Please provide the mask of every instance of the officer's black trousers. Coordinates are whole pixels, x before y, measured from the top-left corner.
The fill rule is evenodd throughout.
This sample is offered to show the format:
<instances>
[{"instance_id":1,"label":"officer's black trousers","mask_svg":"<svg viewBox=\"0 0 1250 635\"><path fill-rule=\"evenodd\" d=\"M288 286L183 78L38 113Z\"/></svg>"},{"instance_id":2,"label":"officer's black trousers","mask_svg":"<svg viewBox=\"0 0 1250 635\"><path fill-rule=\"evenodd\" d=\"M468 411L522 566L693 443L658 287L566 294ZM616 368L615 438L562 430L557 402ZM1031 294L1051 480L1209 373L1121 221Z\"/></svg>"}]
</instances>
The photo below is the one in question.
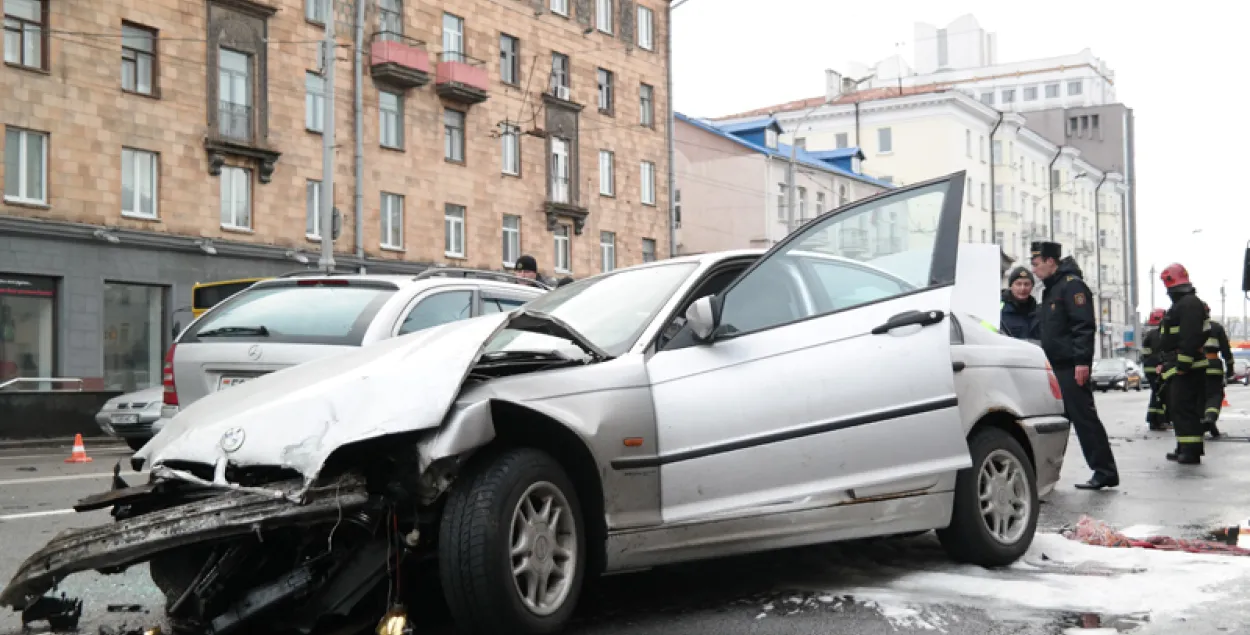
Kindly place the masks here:
<instances>
[{"instance_id":1,"label":"officer's black trousers","mask_svg":"<svg viewBox=\"0 0 1250 635\"><path fill-rule=\"evenodd\" d=\"M1104 479L1119 482L1118 471L1106 431L1097 414L1092 386L1092 378L1087 379L1083 386L1078 384L1075 378L1075 367L1053 369L1061 390L1066 416L1074 427L1088 467Z\"/></svg>"},{"instance_id":2,"label":"officer's black trousers","mask_svg":"<svg viewBox=\"0 0 1250 635\"><path fill-rule=\"evenodd\" d=\"M1148 406L1146 419L1151 428L1161 428L1165 426L1167 421L1163 395L1161 394L1160 387L1161 382L1156 372L1150 372L1145 374L1151 391Z\"/></svg>"},{"instance_id":3,"label":"officer's black trousers","mask_svg":"<svg viewBox=\"0 0 1250 635\"><path fill-rule=\"evenodd\" d=\"M1202 418L1206 395L1206 381L1205 368L1197 368L1182 374L1174 374L1167 380L1168 388L1168 415L1173 424L1179 452L1202 454L1205 428Z\"/></svg>"},{"instance_id":4,"label":"officer's black trousers","mask_svg":"<svg viewBox=\"0 0 1250 635\"><path fill-rule=\"evenodd\" d=\"M1215 423L1220 416L1222 403L1225 395L1224 390L1224 369L1221 361L1212 360L1211 365L1205 370L1205 407L1203 415L1205 422Z\"/></svg>"}]
</instances>

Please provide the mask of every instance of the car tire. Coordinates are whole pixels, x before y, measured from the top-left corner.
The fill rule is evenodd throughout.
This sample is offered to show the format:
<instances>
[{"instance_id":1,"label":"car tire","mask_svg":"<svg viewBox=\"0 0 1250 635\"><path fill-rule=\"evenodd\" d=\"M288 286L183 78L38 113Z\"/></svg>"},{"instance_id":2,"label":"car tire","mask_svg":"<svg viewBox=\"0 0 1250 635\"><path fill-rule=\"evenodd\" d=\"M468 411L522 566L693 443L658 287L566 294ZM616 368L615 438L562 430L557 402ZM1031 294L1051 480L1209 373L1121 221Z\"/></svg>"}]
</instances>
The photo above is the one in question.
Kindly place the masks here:
<instances>
[{"instance_id":1,"label":"car tire","mask_svg":"<svg viewBox=\"0 0 1250 635\"><path fill-rule=\"evenodd\" d=\"M1034 538L1040 509L1037 491L1036 476L1032 463L1018 441L1004 430L994 427L984 427L973 432L968 441L973 467L959 471L956 481L951 521L949 527L936 531L944 550L956 561L991 568L1011 565L1026 553ZM995 510L1019 512L1015 524L1003 524L1003 530L997 536L989 525L1001 516L982 513L981 492L984 485L989 485ZM1026 508L1021 512L1016 507L1017 503Z\"/></svg>"},{"instance_id":2,"label":"car tire","mask_svg":"<svg viewBox=\"0 0 1250 635\"><path fill-rule=\"evenodd\" d=\"M453 619L461 632L475 634L544 635L561 631L570 619L581 593L587 558L585 524L573 484L558 462L540 450L521 448L486 457L456 480L448 495L440 524L438 559L444 595ZM532 582L558 572L564 571L546 580L563 585L549 603L544 604ZM540 570L524 577L514 574L515 567L530 561ZM527 549L527 556L512 555L515 549ZM556 518L555 528L545 521Z\"/></svg>"}]
</instances>

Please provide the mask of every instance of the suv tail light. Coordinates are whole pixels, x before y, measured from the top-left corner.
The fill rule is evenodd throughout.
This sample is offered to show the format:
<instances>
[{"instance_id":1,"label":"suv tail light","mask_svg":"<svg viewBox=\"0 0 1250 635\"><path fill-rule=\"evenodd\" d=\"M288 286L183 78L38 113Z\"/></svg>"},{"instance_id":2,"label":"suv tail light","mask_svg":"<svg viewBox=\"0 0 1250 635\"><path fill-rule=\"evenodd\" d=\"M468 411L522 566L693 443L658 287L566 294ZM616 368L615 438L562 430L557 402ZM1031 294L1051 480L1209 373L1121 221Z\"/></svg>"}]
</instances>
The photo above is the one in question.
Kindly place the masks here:
<instances>
[{"instance_id":1,"label":"suv tail light","mask_svg":"<svg viewBox=\"0 0 1250 635\"><path fill-rule=\"evenodd\" d=\"M168 405L177 406L179 404L175 381L174 380L174 370L173 366L176 343L173 343L169 348L165 357L163 368L163 404Z\"/></svg>"},{"instance_id":2,"label":"suv tail light","mask_svg":"<svg viewBox=\"0 0 1250 635\"><path fill-rule=\"evenodd\" d=\"M1048 361L1045 365L1049 385L1053 396L1058 400L1062 400L1062 393L1057 379L1049 362Z\"/></svg>"}]
</instances>

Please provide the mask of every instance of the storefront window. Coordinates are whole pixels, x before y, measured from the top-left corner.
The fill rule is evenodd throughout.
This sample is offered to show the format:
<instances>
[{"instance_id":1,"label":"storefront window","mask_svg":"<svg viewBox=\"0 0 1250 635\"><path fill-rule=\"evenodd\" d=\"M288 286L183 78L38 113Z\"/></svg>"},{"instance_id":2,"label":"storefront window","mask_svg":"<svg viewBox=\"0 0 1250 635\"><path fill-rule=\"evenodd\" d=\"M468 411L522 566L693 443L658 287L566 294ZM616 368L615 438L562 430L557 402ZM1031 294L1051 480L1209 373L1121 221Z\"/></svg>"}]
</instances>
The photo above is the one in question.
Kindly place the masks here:
<instances>
[{"instance_id":1,"label":"storefront window","mask_svg":"<svg viewBox=\"0 0 1250 635\"><path fill-rule=\"evenodd\" d=\"M129 392L154 386L160 384L164 337L164 287L111 283L104 285L104 331L103 335L104 381L107 389Z\"/></svg>"},{"instance_id":2,"label":"storefront window","mask_svg":"<svg viewBox=\"0 0 1250 635\"><path fill-rule=\"evenodd\" d=\"M0 383L18 377L54 377L54 357L55 309L57 280L52 278L24 276L0 272ZM14 387L18 389L38 389L39 385L23 384Z\"/></svg>"}]
</instances>

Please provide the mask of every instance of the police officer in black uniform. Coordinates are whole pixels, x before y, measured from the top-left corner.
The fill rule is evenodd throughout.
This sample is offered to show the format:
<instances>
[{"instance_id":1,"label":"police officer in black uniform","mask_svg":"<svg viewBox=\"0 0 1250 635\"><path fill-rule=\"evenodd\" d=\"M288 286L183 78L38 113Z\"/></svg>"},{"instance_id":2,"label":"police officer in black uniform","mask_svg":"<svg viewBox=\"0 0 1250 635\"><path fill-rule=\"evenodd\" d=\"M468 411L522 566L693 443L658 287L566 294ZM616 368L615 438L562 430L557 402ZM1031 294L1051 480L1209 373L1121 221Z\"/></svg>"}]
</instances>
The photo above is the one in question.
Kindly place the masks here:
<instances>
[{"instance_id":1,"label":"police officer in black uniform","mask_svg":"<svg viewBox=\"0 0 1250 635\"><path fill-rule=\"evenodd\" d=\"M1066 416L1074 426L1088 466L1094 473L1088 482L1076 485L1077 489L1096 490L1119 486L1118 471L1106 431L1097 414L1090 375L1094 354L1096 320L1091 291L1082 279L1079 266L1072 257L1062 258L1062 245L1052 242L1033 242L1032 247L1032 271L1045 285L1040 311L1042 346L1060 385Z\"/></svg>"},{"instance_id":2,"label":"police officer in black uniform","mask_svg":"<svg viewBox=\"0 0 1250 635\"><path fill-rule=\"evenodd\" d=\"M1204 453L1204 426L1202 418L1205 402L1205 370L1209 363L1203 353L1203 346L1206 339L1205 310L1190 281L1187 270L1177 262L1164 269L1160 275L1172 303L1165 316L1162 324L1160 349L1163 362L1160 367L1160 378L1168 384L1167 413L1173 424L1177 443L1176 451L1166 454L1166 459L1183 464L1199 464Z\"/></svg>"},{"instance_id":3,"label":"police officer in black uniform","mask_svg":"<svg viewBox=\"0 0 1250 635\"><path fill-rule=\"evenodd\" d=\"M1160 355L1160 326L1166 312L1163 308L1155 308L1150 312L1146 325L1151 328L1144 334L1141 348L1143 369L1151 390L1149 403L1147 411L1147 421L1149 429L1155 431L1164 431L1168 430L1165 405L1164 394L1156 367L1162 363L1162 359Z\"/></svg>"},{"instance_id":4,"label":"police officer in black uniform","mask_svg":"<svg viewBox=\"0 0 1250 635\"><path fill-rule=\"evenodd\" d=\"M1203 350L1208 363L1205 380L1206 385L1204 419L1205 430L1214 439L1220 438L1221 434L1217 425L1225 395L1226 377L1230 380L1234 372L1234 360L1226 331L1220 323L1210 319L1210 306L1204 303L1207 330Z\"/></svg>"}]
</instances>

